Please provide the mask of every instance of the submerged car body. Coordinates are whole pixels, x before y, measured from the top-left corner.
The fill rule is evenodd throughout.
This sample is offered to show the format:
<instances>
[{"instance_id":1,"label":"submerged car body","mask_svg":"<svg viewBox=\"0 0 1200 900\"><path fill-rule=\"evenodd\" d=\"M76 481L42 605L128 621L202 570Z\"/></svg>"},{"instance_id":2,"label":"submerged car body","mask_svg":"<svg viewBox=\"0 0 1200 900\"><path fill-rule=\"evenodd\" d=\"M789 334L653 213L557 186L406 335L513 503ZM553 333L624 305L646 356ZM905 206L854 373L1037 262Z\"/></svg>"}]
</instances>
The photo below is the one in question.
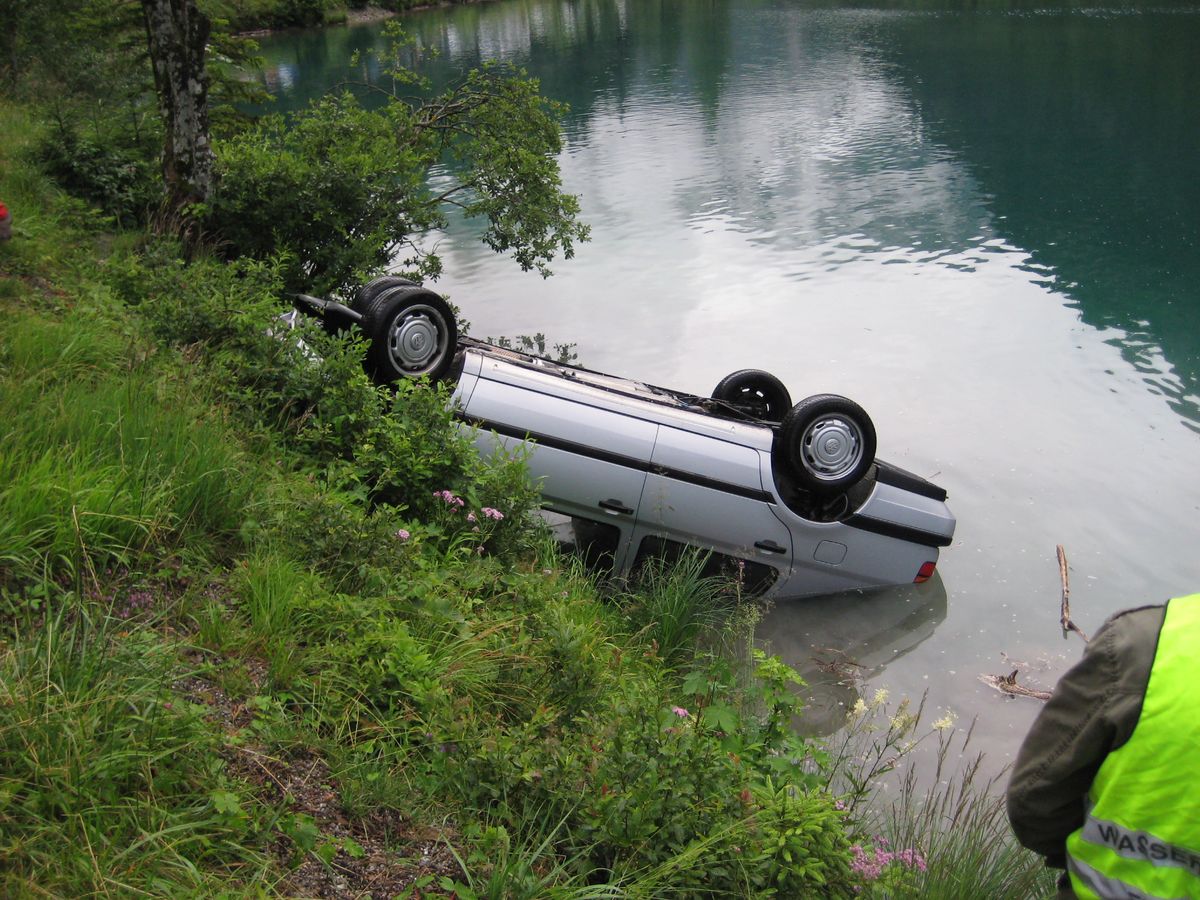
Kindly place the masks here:
<instances>
[{"instance_id":1,"label":"submerged car body","mask_svg":"<svg viewBox=\"0 0 1200 900\"><path fill-rule=\"evenodd\" d=\"M774 462L775 431L770 425L730 420L703 410L683 395L482 344L462 348L455 397L464 419L477 428L476 444L483 451L530 441L529 469L541 484L546 507L570 518L578 542L620 575L652 557L673 555L690 546L724 556L744 579L750 593L791 597L925 580L932 574L939 547L949 545L956 525L941 488L878 460L858 483L832 497L815 497L790 483Z\"/></svg>"},{"instance_id":2,"label":"submerged car body","mask_svg":"<svg viewBox=\"0 0 1200 900\"><path fill-rule=\"evenodd\" d=\"M596 566L621 577L656 558L675 558L692 547L707 554L711 570L724 570L741 582L746 593L778 597L796 597L922 581L932 576L940 548L950 544L956 526L943 489L920 477L874 458L874 428L857 404L831 395L813 396L791 408L786 389L765 372L738 372L718 385L715 398L698 397L459 337L451 313L437 295L397 278L365 286L352 308L306 296L298 305L320 316L358 322L371 341L368 361L380 380L422 374L453 381L458 416L474 430L476 446L485 454L526 444L529 473L540 483L545 507L557 516L558 532Z\"/></svg>"}]
</instances>

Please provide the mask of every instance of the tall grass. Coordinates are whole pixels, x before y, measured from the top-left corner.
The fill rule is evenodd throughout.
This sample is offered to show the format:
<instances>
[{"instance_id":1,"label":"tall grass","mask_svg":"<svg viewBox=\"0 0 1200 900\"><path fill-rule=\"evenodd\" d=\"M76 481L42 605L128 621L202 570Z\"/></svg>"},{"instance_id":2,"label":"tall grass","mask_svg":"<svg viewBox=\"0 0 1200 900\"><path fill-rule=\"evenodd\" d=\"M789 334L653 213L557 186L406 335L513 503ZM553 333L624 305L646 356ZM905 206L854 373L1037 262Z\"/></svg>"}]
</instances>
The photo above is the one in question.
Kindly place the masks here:
<instances>
[{"instance_id":1,"label":"tall grass","mask_svg":"<svg viewBox=\"0 0 1200 900\"><path fill-rule=\"evenodd\" d=\"M958 740L952 737L939 740L934 771L928 779L917 776L917 767L909 766L900 782L898 795L889 803L878 797L872 811L881 834L887 836L892 846L921 848L927 865L915 880L916 895L933 900L965 900L982 896L999 900L1024 900L1055 895L1055 880L1035 854L1017 845L1008 822L1003 792L1006 771L990 776L984 774L984 753L969 754L973 726Z\"/></svg>"},{"instance_id":2,"label":"tall grass","mask_svg":"<svg viewBox=\"0 0 1200 900\"><path fill-rule=\"evenodd\" d=\"M260 861L243 847L247 822L216 810L211 797L219 784L212 764L217 740L199 716L172 694L173 654L150 634L117 634L104 619L90 620L70 597L60 597L56 607L39 619L26 621L0 651L0 858L0 896L46 895L59 896L208 893L211 879L200 869L253 872Z\"/></svg>"},{"instance_id":3,"label":"tall grass","mask_svg":"<svg viewBox=\"0 0 1200 900\"><path fill-rule=\"evenodd\" d=\"M726 620L734 605L727 580L706 575L707 555L693 552L683 554L677 561L670 564L652 559L642 568L631 590L623 595L623 604L628 610L631 621L646 641L656 647L658 655L670 663L685 662L695 651L698 638L704 633L718 631Z\"/></svg>"},{"instance_id":4,"label":"tall grass","mask_svg":"<svg viewBox=\"0 0 1200 900\"><path fill-rule=\"evenodd\" d=\"M131 346L111 324L84 316L53 322L20 315L2 326L0 425L0 576L30 578L47 571L85 574L113 565L129 566L164 549L221 539L237 532L254 498L254 483L246 457L201 398L154 367L140 366L131 371Z\"/></svg>"},{"instance_id":5,"label":"tall grass","mask_svg":"<svg viewBox=\"0 0 1200 900\"><path fill-rule=\"evenodd\" d=\"M1008 769L987 776L985 754L972 751L973 726L956 730L951 715L922 730L923 700L913 712L905 700L893 711L886 708L886 691L878 691L870 704L859 701L842 736L831 745L830 785L844 797L863 834L868 853L912 850L922 858L919 867L893 862L876 884L866 883L864 897L912 896L940 900L972 900L983 897L998 900L1028 900L1055 895L1055 880L1037 855L1018 845L1008 823L1002 787ZM934 746L931 771L924 771L916 750L922 745Z\"/></svg>"}]
</instances>

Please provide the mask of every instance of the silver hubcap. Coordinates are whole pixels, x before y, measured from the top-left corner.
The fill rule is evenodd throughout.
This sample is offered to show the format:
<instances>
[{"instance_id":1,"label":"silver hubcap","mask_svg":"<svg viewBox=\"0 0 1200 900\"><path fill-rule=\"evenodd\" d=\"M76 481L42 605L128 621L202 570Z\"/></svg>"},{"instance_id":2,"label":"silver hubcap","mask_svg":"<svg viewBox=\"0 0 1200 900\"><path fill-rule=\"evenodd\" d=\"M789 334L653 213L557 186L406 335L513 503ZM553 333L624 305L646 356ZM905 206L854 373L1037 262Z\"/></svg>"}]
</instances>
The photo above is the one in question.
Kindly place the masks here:
<instances>
[{"instance_id":1,"label":"silver hubcap","mask_svg":"<svg viewBox=\"0 0 1200 900\"><path fill-rule=\"evenodd\" d=\"M802 454L805 467L813 476L821 480L835 480L852 471L862 459L862 435L854 422L837 417L816 420L804 433Z\"/></svg>"},{"instance_id":2,"label":"silver hubcap","mask_svg":"<svg viewBox=\"0 0 1200 900\"><path fill-rule=\"evenodd\" d=\"M445 351L446 334L444 329L439 327L440 317L437 311L427 306L418 305L408 308L394 319L388 335L388 345L389 353L397 368L410 375L420 375L433 369Z\"/></svg>"}]
</instances>

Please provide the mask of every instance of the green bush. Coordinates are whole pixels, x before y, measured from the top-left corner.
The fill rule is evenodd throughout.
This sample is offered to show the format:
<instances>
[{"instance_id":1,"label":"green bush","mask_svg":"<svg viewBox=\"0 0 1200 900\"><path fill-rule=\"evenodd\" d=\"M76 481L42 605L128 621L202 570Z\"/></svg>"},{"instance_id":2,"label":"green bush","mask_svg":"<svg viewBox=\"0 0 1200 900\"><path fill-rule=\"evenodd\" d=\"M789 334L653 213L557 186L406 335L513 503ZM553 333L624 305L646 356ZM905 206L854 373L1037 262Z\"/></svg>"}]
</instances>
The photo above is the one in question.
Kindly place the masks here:
<instances>
[{"instance_id":1,"label":"green bush","mask_svg":"<svg viewBox=\"0 0 1200 900\"><path fill-rule=\"evenodd\" d=\"M211 17L218 20L234 31L245 31L268 28L309 27L323 23L325 13L333 4L328 0L205 0L200 6Z\"/></svg>"},{"instance_id":2,"label":"green bush","mask_svg":"<svg viewBox=\"0 0 1200 900\"><path fill-rule=\"evenodd\" d=\"M158 147L149 141L131 143L120 140L116 134L99 138L83 134L73 130L47 131L36 153L48 174L69 192L92 203L123 226L144 223L161 198L161 182L157 163Z\"/></svg>"},{"instance_id":3,"label":"green bush","mask_svg":"<svg viewBox=\"0 0 1200 900\"><path fill-rule=\"evenodd\" d=\"M497 252L510 253L521 267L549 274L548 263L559 253L569 258L577 241L588 240L588 229L577 222L578 200L562 191L556 156L562 149L558 120L563 108L540 95L537 83L520 71L491 65L467 74L461 82L434 96L422 79L396 62L402 55L404 37L394 28L390 35L398 42L391 56L380 60L385 83L373 85L372 96L385 102L379 109L367 109L350 93L322 98L290 119L267 115L244 133L214 144L220 180L216 191L199 213L230 256L280 257L286 260L282 273L286 288L320 294L344 292L367 276L395 263L434 278L442 266L437 256L418 247L421 236L446 224L446 210L453 206L483 223L480 239ZM449 176L435 192L426 185L430 168L445 163Z\"/></svg>"},{"instance_id":4,"label":"green bush","mask_svg":"<svg viewBox=\"0 0 1200 900\"><path fill-rule=\"evenodd\" d=\"M441 222L434 205L425 200L424 177L427 164L418 150L399 146L396 125L386 115L364 109L349 95L325 98L289 120L278 114L265 117L246 133L216 145L221 184L204 213L211 229L219 232L235 254L261 258L285 253L287 262L281 274L286 288L319 294L346 287L387 266L395 248L409 236L430 230Z\"/></svg>"},{"instance_id":5,"label":"green bush","mask_svg":"<svg viewBox=\"0 0 1200 900\"><path fill-rule=\"evenodd\" d=\"M665 886L689 894L761 895L774 890L785 896L849 897L853 891L849 824L807 770L810 750L781 725L795 703L775 691L781 662L763 659L748 695L733 686L731 673L721 664L699 666L682 684L658 684L649 671L627 663L604 679L606 690L566 720L544 706L528 718L476 735L469 722L424 721L432 740L409 758L410 767L421 757L440 792L453 791L467 805L517 833L531 818L560 822L557 844L576 874L590 880Z\"/></svg>"},{"instance_id":6,"label":"green bush","mask_svg":"<svg viewBox=\"0 0 1200 900\"><path fill-rule=\"evenodd\" d=\"M288 308L281 302L283 269L279 261L243 259L231 265L204 260L185 265L168 245L154 245L143 256L112 263L107 282L145 317L155 338L204 361L211 380L224 399L260 427L268 428L322 469L321 481L330 489L369 508L392 507L412 520L432 520L447 509L435 494L448 490L470 502L457 524L444 520L436 531L451 542L467 543L473 525L486 526L486 540L474 541L493 553L508 553L520 545L539 494L528 484L521 455L481 463L468 436L456 423L447 387L406 380L389 389L373 385L362 368L363 344L351 335L329 335L311 320L302 317L291 332L277 318ZM501 510L504 519L487 519L483 509ZM468 524L468 512L479 520Z\"/></svg>"}]
</instances>

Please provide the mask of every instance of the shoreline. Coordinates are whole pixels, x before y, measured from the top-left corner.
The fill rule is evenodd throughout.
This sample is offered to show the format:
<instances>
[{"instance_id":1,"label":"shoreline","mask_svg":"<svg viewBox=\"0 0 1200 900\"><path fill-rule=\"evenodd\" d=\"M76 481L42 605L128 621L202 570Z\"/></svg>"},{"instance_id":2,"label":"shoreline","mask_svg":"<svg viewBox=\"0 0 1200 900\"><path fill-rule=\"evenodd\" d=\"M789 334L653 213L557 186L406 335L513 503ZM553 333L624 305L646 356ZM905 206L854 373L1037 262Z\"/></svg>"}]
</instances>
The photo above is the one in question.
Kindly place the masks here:
<instances>
[{"instance_id":1,"label":"shoreline","mask_svg":"<svg viewBox=\"0 0 1200 900\"><path fill-rule=\"evenodd\" d=\"M426 2L401 10L390 10L374 5L369 5L361 9L345 9L345 18L341 21L335 21L309 26L292 26L280 28L257 28L236 32L237 36L250 38L266 36L289 31L343 26L347 27L371 24L410 13L451 6L487 2L487 0L435 0L435 2Z\"/></svg>"}]
</instances>

